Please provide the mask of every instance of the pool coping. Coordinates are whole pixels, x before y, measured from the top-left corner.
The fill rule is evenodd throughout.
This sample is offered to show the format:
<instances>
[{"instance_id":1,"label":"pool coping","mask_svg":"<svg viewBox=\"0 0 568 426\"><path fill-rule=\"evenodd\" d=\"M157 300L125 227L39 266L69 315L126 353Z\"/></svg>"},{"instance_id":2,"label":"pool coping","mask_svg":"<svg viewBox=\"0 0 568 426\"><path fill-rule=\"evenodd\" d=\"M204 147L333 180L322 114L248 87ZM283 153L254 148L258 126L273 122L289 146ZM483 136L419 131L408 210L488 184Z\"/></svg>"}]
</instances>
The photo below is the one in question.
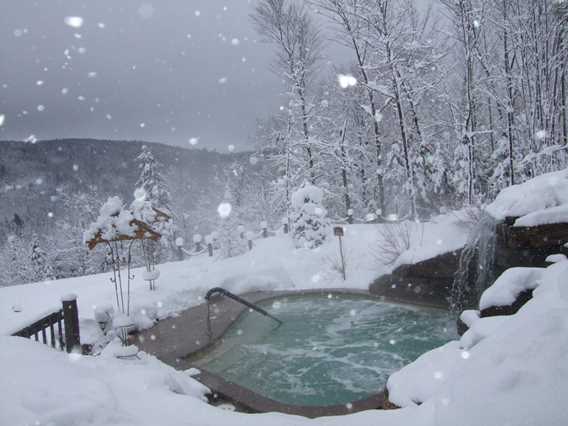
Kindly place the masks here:
<instances>
[{"instance_id":1,"label":"pool coping","mask_svg":"<svg viewBox=\"0 0 568 426\"><path fill-rule=\"evenodd\" d=\"M219 342L229 328L248 308L229 299L214 295L211 300L214 307L218 308L211 320L211 339L207 333L206 319L207 311L207 303L202 303L185 310L175 316L158 322L154 327L140 332L134 336L134 343L143 351L155 356L163 362L179 370L186 370L195 366L192 360L210 350ZM324 416L344 415L366 410L382 408L385 398L384 389L364 399L345 404L326 406L305 406L284 404L256 393L235 383L229 382L217 375L207 371L200 367L196 367L201 372L195 378L209 388L213 394L218 394L233 403L243 411L257 413L274 411L289 414L294 414L312 418ZM366 290L339 288L327 289L318 289L265 291L254 291L239 295L252 303L265 302L279 297L310 295L329 295L360 296L385 302L439 309L445 308L425 303L413 303L373 294ZM196 325L190 331L184 341L179 341L180 334L177 330L178 324L186 333L190 324Z\"/></svg>"},{"instance_id":2,"label":"pool coping","mask_svg":"<svg viewBox=\"0 0 568 426\"><path fill-rule=\"evenodd\" d=\"M241 411L252 413L258 413L277 412L292 415L299 415L304 417L313 418L328 416L335 416L352 414L360 411L364 411L374 409L382 409L386 398L385 392L383 391L373 394L366 398L348 403L325 406L308 406L287 404L268 398L249 389L232 382L227 381L220 376L200 368L200 373L193 377L210 389L215 391L215 399L223 399L233 404Z\"/></svg>"}]
</instances>

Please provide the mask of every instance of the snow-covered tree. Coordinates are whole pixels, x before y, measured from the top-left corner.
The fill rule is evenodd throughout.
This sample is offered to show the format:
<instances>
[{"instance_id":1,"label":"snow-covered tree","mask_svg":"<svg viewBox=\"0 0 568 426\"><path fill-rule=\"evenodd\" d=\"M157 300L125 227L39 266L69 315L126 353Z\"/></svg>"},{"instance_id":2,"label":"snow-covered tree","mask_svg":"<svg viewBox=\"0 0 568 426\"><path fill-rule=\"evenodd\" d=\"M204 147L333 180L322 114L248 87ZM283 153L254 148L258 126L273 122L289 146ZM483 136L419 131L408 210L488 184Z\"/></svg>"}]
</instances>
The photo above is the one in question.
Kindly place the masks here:
<instances>
[{"instance_id":1,"label":"snow-covered tree","mask_svg":"<svg viewBox=\"0 0 568 426\"><path fill-rule=\"evenodd\" d=\"M140 188L144 190L145 194L145 199L151 203L152 207L158 208L166 212L171 212L171 196L166 182L160 171L160 165L148 147L143 144L142 151L136 158L140 170L140 174L136 184L136 188Z\"/></svg>"},{"instance_id":2,"label":"snow-covered tree","mask_svg":"<svg viewBox=\"0 0 568 426\"><path fill-rule=\"evenodd\" d=\"M228 186L227 188L224 199L219 205L217 211L219 218L219 224L216 232L218 248L220 249L221 257L227 258L239 255L245 253L247 249L247 242L239 230L240 222L240 216L235 198Z\"/></svg>"},{"instance_id":3,"label":"snow-covered tree","mask_svg":"<svg viewBox=\"0 0 568 426\"><path fill-rule=\"evenodd\" d=\"M50 280L55 278L55 274L50 260L47 254L42 247L38 237L34 236L31 247L30 256L31 277L33 282L36 282Z\"/></svg>"},{"instance_id":4,"label":"snow-covered tree","mask_svg":"<svg viewBox=\"0 0 568 426\"><path fill-rule=\"evenodd\" d=\"M326 218L327 213L322 204L323 200L323 191L319 188L308 183L304 183L300 188L293 193L292 198L292 208L293 214L292 218L293 234L292 234L296 247L315 248L323 244L328 232L328 221Z\"/></svg>"},{"instance_id":5,"label":"snow-covered tree","mask_svg":"<svg viewBox=\"0 0 568 426\"><path fill-rule=\"evenodd\" d=\"M142 204L139 203L138 207L143 208L139 213L147 213L140 219L152 225L156 231L160 233L162 237L159 243L149 242L145 243L151 248L157 261L165 260L161 248L164 247L168 249L169 254L168 258L176 259L174 239L176 232L171 204L171 197L167 183L160 171L160 165L157 161L148 147L143 144L142 151L136 159L139 164L140 174L136 184L135 201L142 200ZM158 209L170 216L170 220L166 221L153 222L152 219L154 215L152 208Z\"/></svg>"},{"instance_id":6,"label":"snow-covered tree","mask_svg":"<svg viewBox=\"0 0 568 426\"><path fill-rule=\"evenodd\" d=\"M310 99L310 90L318 63L321 59L322 43L322 38L310 13L303 3L290 0L261 0L256 5L252 18L258 33L269 43L275 46L277 57L274 69L277 76L284 79L289 99L287 111L292 121L295 142L299 145L298 149L290 151L296 156L301 157L305 163L304 171L307 179L314 184L318 177L316 154L310 130L313 104Z\"/></svg>"}]
</instances>

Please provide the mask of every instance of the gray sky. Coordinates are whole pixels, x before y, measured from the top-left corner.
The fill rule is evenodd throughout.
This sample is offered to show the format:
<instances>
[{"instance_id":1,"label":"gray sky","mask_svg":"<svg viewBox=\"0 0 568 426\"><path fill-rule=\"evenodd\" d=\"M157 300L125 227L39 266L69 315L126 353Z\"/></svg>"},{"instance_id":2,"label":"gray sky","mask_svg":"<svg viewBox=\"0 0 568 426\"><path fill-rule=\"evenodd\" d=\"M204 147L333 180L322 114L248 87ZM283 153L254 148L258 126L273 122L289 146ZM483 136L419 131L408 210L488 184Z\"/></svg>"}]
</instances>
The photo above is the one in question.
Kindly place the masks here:
<instances>
[{"instance_id":1,"label":"gray sky","mask_svg":"<svg viewBox=\"0 0 568 426\"><path fill-rule=\"evenodd\" d=\"M0 127L0 139L23 140L34 134L38 139L62 137L82 137L148 140L188 146L190 138L200 138L196 146L226 150L231 143L241 150L254 133L255 119L277 109L282 101L280 81L268 70L273 55L270 46L258 42L248 16L255 0L70 0L0 0L0 113L5 116L4 125ZM64 23L66 16L81 16L83 25L77 29Z\"/></svg>"}]
</instances>

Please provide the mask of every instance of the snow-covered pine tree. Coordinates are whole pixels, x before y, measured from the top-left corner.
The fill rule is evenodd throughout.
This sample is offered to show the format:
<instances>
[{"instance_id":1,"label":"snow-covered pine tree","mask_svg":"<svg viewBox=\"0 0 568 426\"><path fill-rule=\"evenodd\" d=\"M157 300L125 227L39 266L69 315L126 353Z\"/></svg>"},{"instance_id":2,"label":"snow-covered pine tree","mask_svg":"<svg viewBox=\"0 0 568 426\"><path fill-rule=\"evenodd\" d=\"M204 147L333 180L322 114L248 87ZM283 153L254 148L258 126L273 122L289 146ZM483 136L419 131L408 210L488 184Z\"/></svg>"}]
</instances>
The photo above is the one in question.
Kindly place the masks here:
<instances>
[{"instance_id":1,"label":"snow-covered pine tree","mask_svg":"<svg viewBox=\"0 0 568 426\"><path fill-rule=\"evenodd\" d=\"M247 249L247 239L242 237L239 231L239 225L241 225L239 218L239 213L237 209L234 196L228 185L223 202L219 204L218 208L219 222L217 233L220 252L223 258L233 257L245 253Z\"/></svg>"},{"instance_id":2,"label":"snow-covered pine tree","mask_svg":"<svg viewBox=\"0 0 568 426\"><path fill-rule=\"evenodd\" d=\"M292 195L292 207L293 237L296 247L315 248L321 246L326 238L328 230L328 221L326 218L327 213L322 204L323 198L323 191L319 188L306 182Z\"/></svg>"},{"instance_id":3,"label":"snow-covered pine tree","mask_svg":"<svg viewBox=\"0 0 568 426\"><path fill-rule=\"evenodd\" d=\"M51 262L46 253L41 246L40 240L37 236L33 236L30 254L31 276L32 281L35 282L50 280L55 278L55 274Z\"/></svg>"},{"instance_id":4,"label":"snow-covered pine tree","mask_svg":"<svg viewBox=\"0 0 568 426\"><path fill-rule=\"evenodd\" d=\"M162 247L168 247L169 258L175 258L175 246L174 242L175 236L175 226L173 222L173 217L171 205L171 195L167 184L164 178L160 172L160 164L155 158L149 148L143 144L142 151L136 158L140 169L140 175L136 184L137 191L142 191L144 200L152 207L158 209L171 217L170 221L156 223L152 225L162 236L160 241ZM158 259L165 260L162 253L162 256L157 256ZM142 197L136 196L137 199Z\"/></svg>"},{"instance_id":5,"label":"snow-covered pine tree","mask_svg":"<svg viewBox=\"0 0 568 426\"><path fill-rule=\"evenodd\" d=\"M136 184L136 188L142 188L146 194L146 200L151 202L152 206L168 213L171 213L171 198L168 186L160 171L160 164L146 145L143 145L141 153L137 156L136 160L139 164L140 174Z\"/></svg>"}]
</instances>

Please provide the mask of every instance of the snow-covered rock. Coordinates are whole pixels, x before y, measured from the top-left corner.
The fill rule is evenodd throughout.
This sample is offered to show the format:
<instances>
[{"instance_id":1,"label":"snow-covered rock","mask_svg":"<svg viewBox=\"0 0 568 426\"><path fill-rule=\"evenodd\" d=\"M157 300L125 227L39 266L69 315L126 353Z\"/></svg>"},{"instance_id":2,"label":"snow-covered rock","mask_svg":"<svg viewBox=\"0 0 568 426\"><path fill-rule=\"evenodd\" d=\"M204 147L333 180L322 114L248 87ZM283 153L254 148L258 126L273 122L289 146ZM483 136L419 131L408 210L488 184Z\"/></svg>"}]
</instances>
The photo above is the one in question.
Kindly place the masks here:
<instances>
[{"instance_id":1,"label":"snow-covered rock","mask_svg":"<svg viewBox=\"0 0 568 426\"><path fill-rule=\"evenodd\" d=\"M516 226L533 226L548 223L568 222L568 211L565 207L568 202L568 169L559 171L545 174L536 177L521 184L511 186L502 190L493 202L486 207L486 211L497 220L502 220L508 217L519 217L531 214L527 219L517 221ZM558 208L554 210L550 210L544 214L545 209Z\"/></svg>"},{"instance_id":2,"label":"snow-covered rock","mask_svg":"<svg viewBox=\"0 0 568 426\"><path fill-rule=\"evenodd\" d=\"M540 283L541 276L543 272L543 268L531 268L517 267L506 270L495 282L492 286L485 290L480 299L479 308L482 310L496 306L507 306L514 303L518 295L524 291L535 289Z\"/></svg>"}]
</instances>

